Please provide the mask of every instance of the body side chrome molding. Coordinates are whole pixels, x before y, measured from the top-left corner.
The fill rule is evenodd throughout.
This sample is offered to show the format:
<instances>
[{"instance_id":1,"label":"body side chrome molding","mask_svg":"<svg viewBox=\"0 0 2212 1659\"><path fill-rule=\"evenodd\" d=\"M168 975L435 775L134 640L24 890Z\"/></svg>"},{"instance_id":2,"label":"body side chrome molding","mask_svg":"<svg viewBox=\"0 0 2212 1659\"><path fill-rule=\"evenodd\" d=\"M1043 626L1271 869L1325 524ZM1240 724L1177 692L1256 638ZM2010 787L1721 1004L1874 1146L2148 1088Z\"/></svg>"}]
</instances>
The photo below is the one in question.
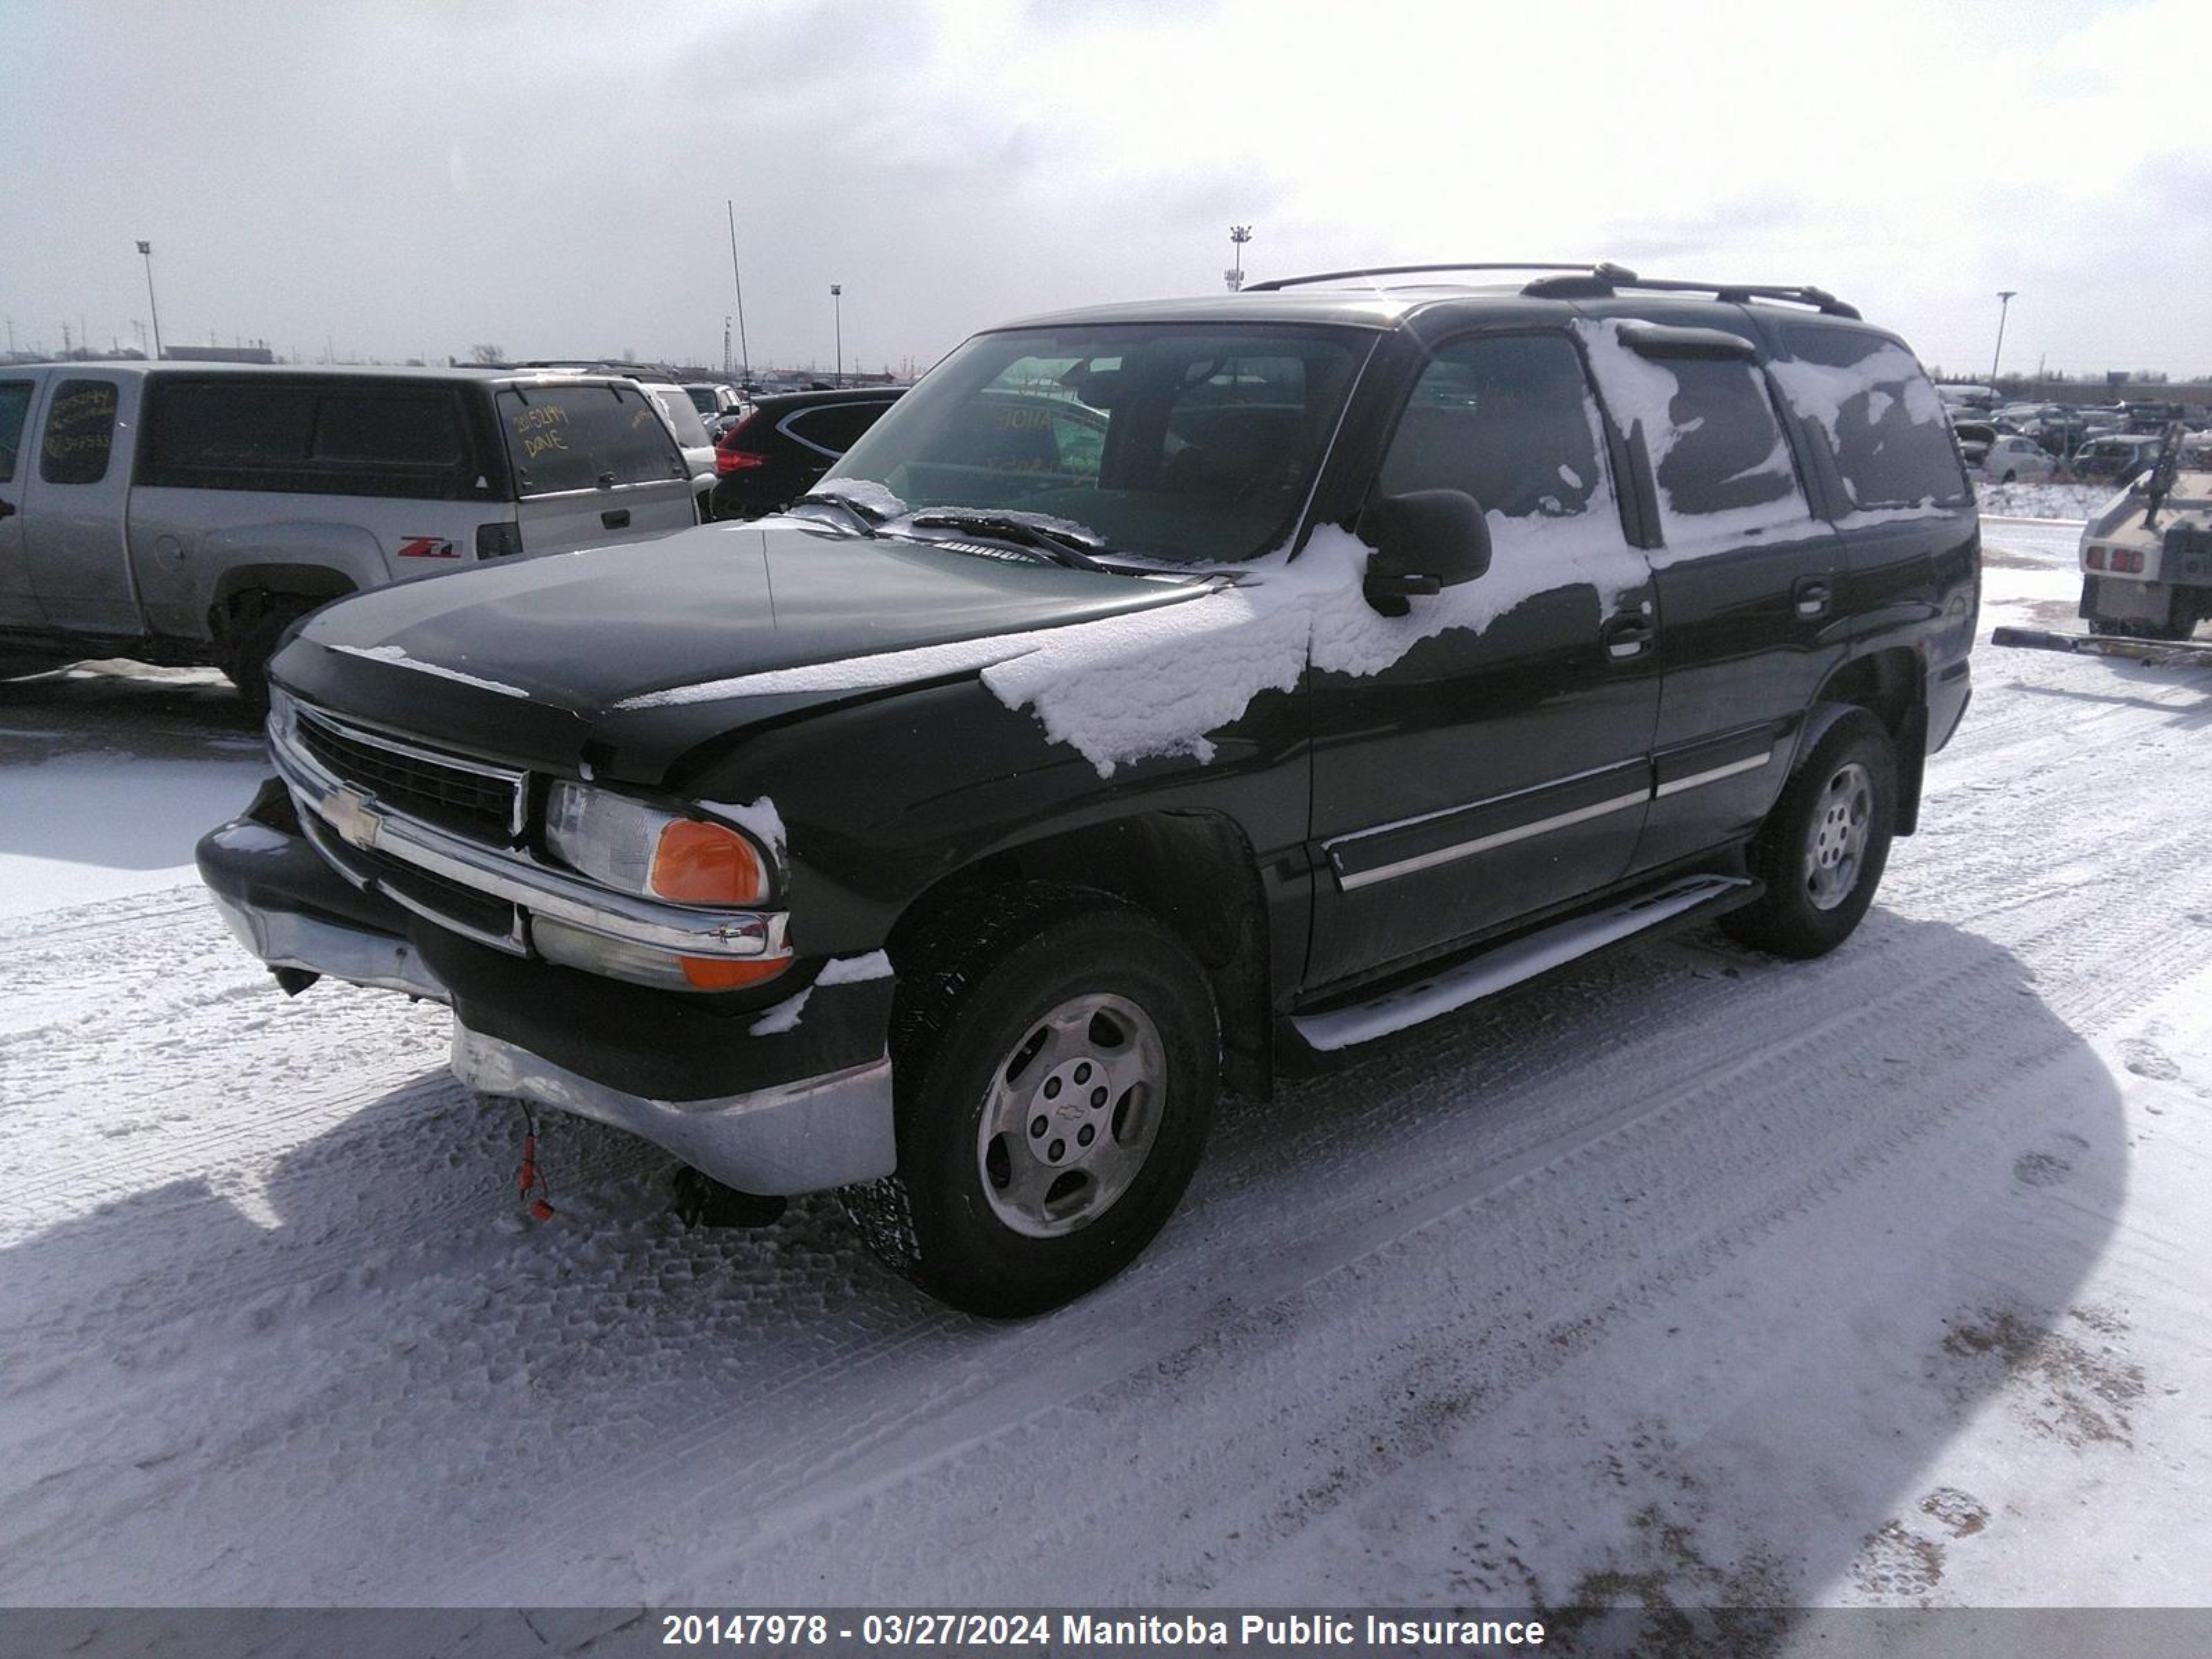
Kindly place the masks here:
<instances>
[{"instance_id":1,"label":"body side chrome molding","mask_svg":"<svg viewBox=\"0 0 2212 1659\"><path fill-rule=\"evenodd\" d=\"M1660 784L1655 793L1655 798L1663 798L1695 787L1765 767L1771 759L1771 748L1759 754Z\"/></svg>"},{"instance_id":2,"label":"body side chrome molding","mask_svg":"<svg viewBox=\"0 0 2212 1659\"><path fill-rule=\"evenodd\" d=\"M1648 787L1632 793L1349 875L1339 873L1340 886L1346 891L1381 881L1411 873L1609 814L1646 805L1650 798Z\"/></svg>"}]
</instances>

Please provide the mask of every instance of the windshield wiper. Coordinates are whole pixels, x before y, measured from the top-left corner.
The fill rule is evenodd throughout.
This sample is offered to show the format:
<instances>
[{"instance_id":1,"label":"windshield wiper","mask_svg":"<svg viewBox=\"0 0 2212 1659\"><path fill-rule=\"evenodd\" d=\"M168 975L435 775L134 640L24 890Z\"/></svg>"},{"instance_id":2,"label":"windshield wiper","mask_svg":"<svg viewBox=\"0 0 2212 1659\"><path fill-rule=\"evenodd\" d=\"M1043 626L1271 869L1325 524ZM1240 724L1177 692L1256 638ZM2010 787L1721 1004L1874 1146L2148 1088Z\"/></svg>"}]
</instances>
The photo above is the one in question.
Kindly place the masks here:
<instances>
[{"instance_id":1,"label":"windshield wiper","mask_svg":"<svg viewBox=\"0 0 2212 1659\"><path fill-rule=\"evenodd\" d=\"M908 515L904 522L911 526L971 530L1039 551L1071 568L1102 572L1108 568L1091 556L1091 550L1103 549L1103 543L1073 532L1050 526L1023 515L955 508L932 508Z\"/></svg>"},{"instance_id":2,"label":"windshield wiper","mask_svg":"<svg viewBox=\"0 0 2212 1659\"><path fill-rule=\"evenodd\" d=\"M881 515L855 497L837 491L817 491L805 494L787 511L810 505L830 506L842 509L854 523L862 535L872 538L877 532L876 526L883 521Z\"/></svg>"}]
</instances>

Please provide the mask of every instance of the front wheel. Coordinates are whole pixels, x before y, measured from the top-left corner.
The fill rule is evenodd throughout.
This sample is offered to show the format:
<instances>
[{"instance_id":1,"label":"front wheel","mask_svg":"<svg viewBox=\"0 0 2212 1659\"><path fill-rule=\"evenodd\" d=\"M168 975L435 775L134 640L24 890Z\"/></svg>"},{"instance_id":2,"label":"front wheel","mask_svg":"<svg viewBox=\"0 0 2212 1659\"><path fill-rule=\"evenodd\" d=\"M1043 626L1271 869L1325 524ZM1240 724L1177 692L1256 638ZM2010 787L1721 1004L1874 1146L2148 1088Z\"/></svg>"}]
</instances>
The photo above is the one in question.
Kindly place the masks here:
<instances>
[{"instance_id":1,"label":"front wheel","mask_svg":"<svg viewBox=\"0 0 2212 1659\"><path fill-rule=\"evenodd\" d=\"M1163 1226L1185 1191L1206 1139L1218 1082L1218 1036L1210 988L1197 963L1164 926L1101 894L1019 890L988 900L982 915L940 945L944 954L916 969L902 969L896 1053L898 1170L892 1177L848 1193L848 1207L878 1253L939 1298L965 1310L1000 1319L1038 1314L1091 1290L1125 1267Z\"/></svg>"},{"instance_id":2,"label":"front wheel","mask_svg":"<svg viewBox=\"0 0 2212 1659\"><path fill-rule=\"evenodd\" d=\"M1893 746L1881 724L1864 710L1854 710L1836 720L1793 773L1752 847L1749 863L1765 889L1760 900L1720 919L1723 929L1747 944L1789 957L1810 958L1832 951L1854 932L1871 902L1884 868L1896 818L1897 772Z\"/></svg>"}]
</instances>

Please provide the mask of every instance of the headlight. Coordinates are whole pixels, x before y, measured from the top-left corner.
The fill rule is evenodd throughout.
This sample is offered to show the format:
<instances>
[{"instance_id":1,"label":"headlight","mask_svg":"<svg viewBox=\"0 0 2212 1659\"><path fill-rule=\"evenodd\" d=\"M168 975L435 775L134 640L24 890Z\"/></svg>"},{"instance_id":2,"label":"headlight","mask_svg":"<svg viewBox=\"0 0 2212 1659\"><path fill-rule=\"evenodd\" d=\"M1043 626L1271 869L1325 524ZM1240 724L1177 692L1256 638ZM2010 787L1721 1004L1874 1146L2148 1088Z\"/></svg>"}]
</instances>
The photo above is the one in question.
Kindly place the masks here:
<instances>
[{"instance_id":1,"label":"headlight","mask_svg":"<svg viewBox=\"0 0 2212 1659\"><path fill-rule=\"evenodd\" d=\"M545 841L550 854L580 873L619 890L678 903L727 908L764 903L773 888L768 858L749 836L728 826L657 809L627 796L577 783L557 782L549 793Z\"/></svg>"},{"instance_id":2,"label":"headlight","mask_svg":"<svg viewBox=\"0 0 2212 1659\"><path fill-rule=\"evenodd\" d=\"M769 858L746 834L728 826L653 807L632 798L579 783L556 782L548 794L546 848L555 858L595 881L624 892L676 903L726 908L762 904L773 890L773 871ZM546 959L631 981L687 990L730 990L763 983L790 967L789 955L747 958L705 957L675 954L614 939L540 917L533 922L533 940Z\"/></svg>"},{"instance_id":3,"label":"headlight","mask_svg":"<svg viewBox=\"0 0 2212 1659\"><path fill-rule=\"evenodd\" d=\"M269 685L269 710L265 724L266 733L273 740L290 740L296 724L295 705L290 696L272 682Z\"/></svg>"}]
</instances>

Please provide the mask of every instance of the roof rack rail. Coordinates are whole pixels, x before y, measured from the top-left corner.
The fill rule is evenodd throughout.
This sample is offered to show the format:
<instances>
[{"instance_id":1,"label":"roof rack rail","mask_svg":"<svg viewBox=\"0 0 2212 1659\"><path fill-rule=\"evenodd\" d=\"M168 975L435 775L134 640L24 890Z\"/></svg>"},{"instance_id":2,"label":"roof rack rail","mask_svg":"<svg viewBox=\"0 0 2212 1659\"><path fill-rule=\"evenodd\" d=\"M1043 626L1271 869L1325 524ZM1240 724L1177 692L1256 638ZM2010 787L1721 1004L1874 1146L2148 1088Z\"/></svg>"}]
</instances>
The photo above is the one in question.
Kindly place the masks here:
<instances>
[{"instance_id":1,"label":"roof rack rail","mask_svg":"<svg viewBox=\"0 0 2212 1659\"><path fill-rule=\"evenodd\" d=\"M1655 278L1634 280L1620 285L1644 290L1709 294L1727 303L1741 303L1751 299L1772 299L1810 306L1825 313L1858 320L1863 316L1858 309L1817 286L1705 283L1687 280Z\"/></svg>"},{"instance_id":2,"label":"roof rack rail","mask_svg":"<svg viewBox=\"0 0 2212 1659\"><path fill-rule=\"evenodd\" d=\"M1484 262L1444 263L1361 268L1273 279L1246 284L1242 292L1276 291L1293 286L1313 285L1352 279L1458 271L1516 271L1570 272L1633 281L1634 273L1608 263Z\"/></svg>"},{"instance_id":3,"label":"roof rack rail","mask_svg":"<svg viewBox=\"0 0 2212 1659\"><path fill-rule=\"evenodd\" d=\"M1522 292L1531 296L1564 299L1613 297L1620 289L1708 294L1724 302L1741 303L1752 299L1779 300L1814 307L1825 314L1859 319L1861 312L1817 286L1705 283L1677 279L1646 278L1616 263L1457 262L1363 268L1274 279L1247 284L1242 292L1279 291L1287 288L1352 280L1461 271L1528 271L1543 273L1523 286Z\"/></svg>"}]
</instances>

